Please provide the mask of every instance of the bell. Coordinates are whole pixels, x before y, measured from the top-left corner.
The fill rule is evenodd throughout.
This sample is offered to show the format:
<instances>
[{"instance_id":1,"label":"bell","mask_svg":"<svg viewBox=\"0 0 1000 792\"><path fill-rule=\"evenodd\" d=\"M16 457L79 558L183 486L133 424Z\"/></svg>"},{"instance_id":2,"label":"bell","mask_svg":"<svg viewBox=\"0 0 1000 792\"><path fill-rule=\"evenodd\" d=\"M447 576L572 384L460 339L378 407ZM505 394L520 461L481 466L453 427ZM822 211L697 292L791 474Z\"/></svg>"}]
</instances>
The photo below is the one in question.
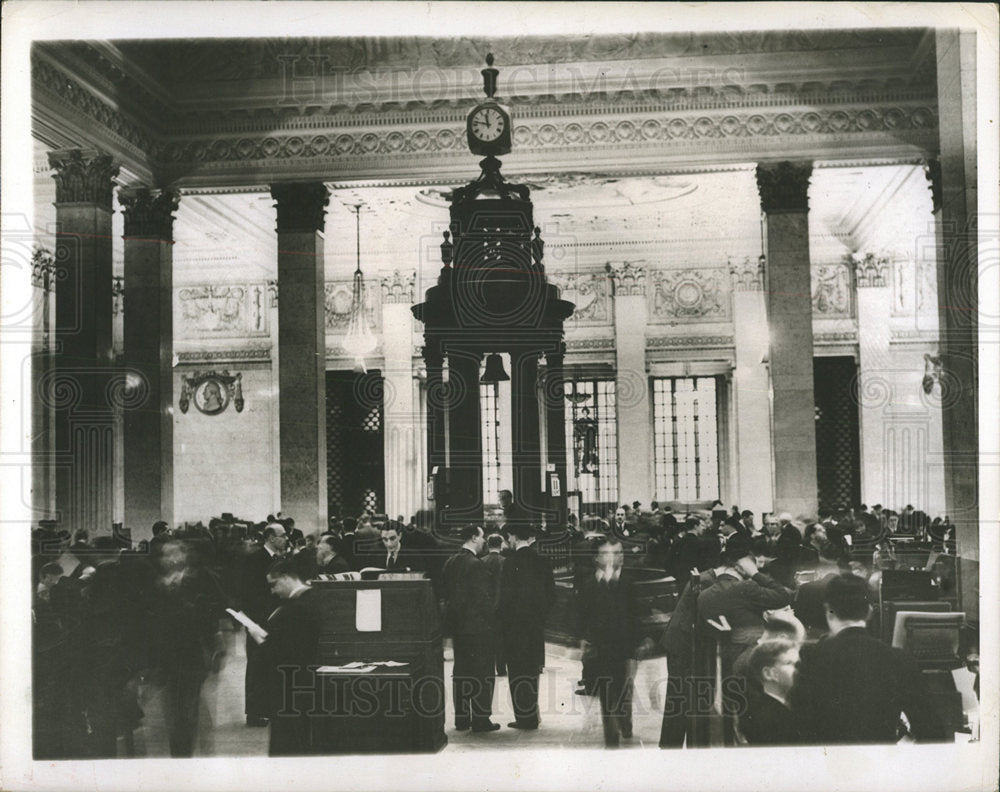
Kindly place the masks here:
<instances>
[{"instance_id":1,"label":"bell","mask_svg":"<svg viewBox=\"0 0 1000 792\"><path fill-rule=\"evenodd\" d=\"M492 353L487 356L484 374L479 382L484 383L498 383L504 381L509 381L510 378L503 367L503 361L500 355L496 353Z\"/></svg>"}]
</instances>

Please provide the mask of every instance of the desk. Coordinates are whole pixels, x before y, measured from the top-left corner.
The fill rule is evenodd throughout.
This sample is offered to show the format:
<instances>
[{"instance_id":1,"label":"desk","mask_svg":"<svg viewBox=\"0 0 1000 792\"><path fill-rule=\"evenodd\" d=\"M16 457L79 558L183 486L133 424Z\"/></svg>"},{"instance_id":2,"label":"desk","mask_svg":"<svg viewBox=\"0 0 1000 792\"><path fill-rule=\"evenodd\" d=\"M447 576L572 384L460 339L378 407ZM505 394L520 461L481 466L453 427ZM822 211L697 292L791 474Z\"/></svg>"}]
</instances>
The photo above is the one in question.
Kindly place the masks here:
<instances>
[{"instance_id":1,"label":"desk","mask_svg":"<svg viewBox=\"0 0 1000 792\"><path fill-rule=\"evenodd\" d=\"M313 739L315 752L321 754L356 753L400 753L437 752L448 742L440 725L444 702L443 681L440 677L416 674L412 665L395 668L379 667L372 671L358 672L316 673L323 716L314 720Z\"/></svg>"}]
</instances>

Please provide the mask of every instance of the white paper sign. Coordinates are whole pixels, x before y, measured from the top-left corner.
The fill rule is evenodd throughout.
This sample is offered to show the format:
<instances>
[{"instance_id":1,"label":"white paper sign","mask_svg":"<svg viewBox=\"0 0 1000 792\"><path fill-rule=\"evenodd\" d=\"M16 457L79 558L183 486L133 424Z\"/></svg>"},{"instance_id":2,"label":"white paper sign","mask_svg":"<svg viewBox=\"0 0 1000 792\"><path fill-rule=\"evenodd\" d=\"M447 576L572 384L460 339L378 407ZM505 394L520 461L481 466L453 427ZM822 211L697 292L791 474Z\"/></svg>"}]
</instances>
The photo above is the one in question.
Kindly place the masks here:
<instances>
[{"instance_id":1,"label":"white paper sign","mask_svg":"<svg viewBox=\"0 0 1000 792\"><path fill-rule=\"evenodd\" d=\"M360 632L380 632L382 628L381 609L381 589L359 589L356 593L356 629Z\"/></svg>"}]
</instances>

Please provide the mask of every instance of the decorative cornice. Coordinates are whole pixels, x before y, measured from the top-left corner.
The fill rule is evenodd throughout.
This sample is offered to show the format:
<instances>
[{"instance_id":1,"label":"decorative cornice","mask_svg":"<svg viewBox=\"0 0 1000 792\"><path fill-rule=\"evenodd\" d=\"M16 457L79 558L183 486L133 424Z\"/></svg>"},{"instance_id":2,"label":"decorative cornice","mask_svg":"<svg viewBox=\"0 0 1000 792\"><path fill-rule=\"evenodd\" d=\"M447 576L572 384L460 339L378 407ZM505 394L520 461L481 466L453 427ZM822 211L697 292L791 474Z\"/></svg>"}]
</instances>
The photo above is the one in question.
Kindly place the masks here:
<instances>
[{"instance_id":1,"label":"decorative cornice","mask_svg":"<svg viewBox=\"0 0 1000 792\"><path fill-rule=\"evenodd\" d=\"M612 337L600 337L596 338L567 339L566 344L567 351L596 351L611 350L615 349L615 339Z\"/></svg>"},{"instance_id":2,"label":"decorative cornice","mask_svg":"<svg viewBox=\"0 0 1000 792\"><path fill-rule=\"evenodd\" d=\"M178 363L185 364L211 362L246 361L267 361L271 359L271 351L269 347L254 347L245 349L229 350L205 350L182 352L177 353Z\"/></svg>"},{"instance_id":3,"label":"decorative cornice","mask_svg":"<svg viewBox=\"0 0 1000 792\"><path fill-rule=\"evenodd\" d=\"M762 209L766 213L807 212L809 183L812 171L812 163L782 161L775 163L763 163L758 166L756 174Z\"/></svg>"},{"instance_id":4,"label":"decorative cornice","mask_svg":"<svg viewBox=\"0 0 1000 792\"><path fill-rule=\"evenodd\" d=\"M813 334L813 341L814 345L834 345L848 343L857 343L858 339L858 335L856 331L843 331L841 332L822 332Z\"/></svg>"},{"instance_id":5,"label":"decorative cornice","mask_svg":"<svg viewBox=\"0 0 1000 792\"><path fill-rule=\"evenodd\" d=\"M382 304L412 304L414 299L416 272L412 270L405 273L395 270L392 274L381 279Z\"/></svg>"},{"instance_id":6,"label":"decorative cornice","mask_svg":"<svg viewBox=\"0 0 1000 792\"><path fill-rule=\"evenodd\" d=\"M95 124L106 129L113 136L133 146L135 151L142 152L152 157L160 147L160 139L154 135L153 131L116 107L100 98L87 88L69 72L52 64L48 60L33 54L31 60L33 90L49 93L65 106L73 108Z\"/></svg>"},{"instance_id":7,"label":"decorative cornice","mask_svg":"<svg viewBox=\"0 0 1000 792\"><path fill-rule=\"evenodd\" d=\"M653 349L672 348L729 348L734 346L734 337L728 335L672 336L655 336L647 338L646 343L647 348Z\"/></svg>"},{"instance_id":8,"label":"decorative cornice","mask_svg":"<svg viewBox=\"0 0 1000 792\"><path fill-rule=\"evenodd\" d=\"M63 149L49 152L48 156L51 167L55 170L53 177L56 183L56 203L88 203L95 204L110 211L112 209L113 179L118 175L119 167L113 160L111 156L94 150L74 149Z\"/></svg>"},{"instance_id":9,"label":"decorative cornice","mask_svg":"<svg viewBox=\"0 0 1000 792\"><path fill-rule=\"evenodd\" d=\"M877 257L872 253L867 253L862 260L851 256L857 288L886 287L887 283L886 277L890 262L888 257Z\"/></svg>"},{"instance_id":10,"label":"decorative cornice","mask_svg":"<svg viewBox=\"0 0 1000 792\"><path fill-rule=\"evenodd\" d=\"M296 183L276 184L271 187L271 196L276 201L278 233L293 232L323 231L325 224L325 214L330 195L329 189L320 181L310 183Z\"/></svg>"},{"instance_id":11,"label":"decorative cornice","mask_svg":"<svg viewBox=\"0 0 1000 792\"><path fill-rule=\"evenodd\" d=\"M123 207L125 236L168 241L173 241L173 214L179 206L180 194L176 191L151 191L145 188L120 188L119 193L119 201Z\"/></svg>"},{"instance_id":12,"label":"decorative cornice","mask_svg":"<svg viewBox=\"0 0 1000 792\"><path fill-rule=\"evenodd\" d=\"M756 258L747 257L740 261L729 261L730 273L733 291L742 292L757 292L762 291L764 287L765 257L762 255Z\"/></svg>"},{"instance_id":13,"label":"decorative cornice","mask_svg":"<svg viewBox=\"0 0 1000 792\"><path fill-rule=\"evenodd\" d=\"M601 113L588 118L585 112L567 118L567 107L551 108L552 117L517 121L512 134L519 151L577 148L655 148L663 145L714 148L720 140L732 140L745 150L754 139L807 136L818 140L842 135L933 131L937 122L936 108L925 103L913 106L897 105L833 108L765 109L750 113L734 111L731 106L701 113L679 112L654 106L624 117L620 106L615 108L617 118ZM191 134L164 144L160 156L170 168L180 163L318 161L395 156L406 157L453 153L467 156L463 123L458 117L444 121L400 117L397 126L380 117L367 126L354 115L339 126L315 117L292 128L262 124L259 133L242 125L243 134Z\"/></svg>"},{"instance_id":14,"label":"decorative cornice","mask_svg":"<svg viewBox=\"0 0 1000 792\"><path fill-rule=\"evenodd\" d=\"M644 263L634 262L623 262L621 263L608 263L605 268L613 283L615 297L632 296L646 296L646 271Z\"/></svg>"},{"instance_id":15,"label":"decorative cornice","mask_svg":"<svg viewBox=\"0 0 1000 792\"><path fill-rule=\"evenodd\" d=\"M913 329L901 330L903 329L893 329L890 333L890 343L897 344L930 344L935 345L940 342L938 333L932 331Z\"/></svg>"}]
</instances>

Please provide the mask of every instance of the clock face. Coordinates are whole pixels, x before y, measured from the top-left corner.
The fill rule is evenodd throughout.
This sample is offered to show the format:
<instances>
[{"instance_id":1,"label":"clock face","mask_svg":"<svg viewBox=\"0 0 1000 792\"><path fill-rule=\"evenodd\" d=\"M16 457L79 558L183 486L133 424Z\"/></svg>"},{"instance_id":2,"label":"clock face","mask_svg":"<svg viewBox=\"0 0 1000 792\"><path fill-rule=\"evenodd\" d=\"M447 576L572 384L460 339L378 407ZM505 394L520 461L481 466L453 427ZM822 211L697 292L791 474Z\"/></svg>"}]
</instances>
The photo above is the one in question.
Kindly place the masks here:
<instances>
[{"instance_id":1,"label":"clock face","mask_svg":"<svg viewBox=\"0 0 1000 792\"><path fill-rule=\"evenodd\" d=\"M470 120L470 130L477 139L484 142L490 142L495 140L503 134L506 128L506 118L500 111L492 107L482 107L475 111Z\"/></svg>"}]
</instances>

